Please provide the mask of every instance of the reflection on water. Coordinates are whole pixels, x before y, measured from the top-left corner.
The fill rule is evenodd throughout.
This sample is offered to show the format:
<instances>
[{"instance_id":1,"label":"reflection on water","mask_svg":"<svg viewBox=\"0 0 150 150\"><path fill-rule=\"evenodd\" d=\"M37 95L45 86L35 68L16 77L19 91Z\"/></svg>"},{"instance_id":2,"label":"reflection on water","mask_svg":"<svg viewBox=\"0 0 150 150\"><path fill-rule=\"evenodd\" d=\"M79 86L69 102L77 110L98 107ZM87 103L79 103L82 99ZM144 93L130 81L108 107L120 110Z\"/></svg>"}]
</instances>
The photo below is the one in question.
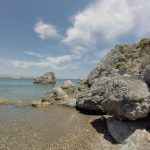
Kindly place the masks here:
<instances>
[{"instance_id":1,"label":"reflection on water","mask_svg":"<svg viewBox=\"0 0 150 150\"><path fill-rule=\"evenodd\" d=\"M46 109L41 109L29 107L19 107L7 105L4 105L0 106L0 149L7 149L16 150L29 149L27 150L34 149L44 149L51 148L49 147L51 143L56 142L63 136L64 136L75 129L82 127L84 125L88 122L89 116L83 115L77 112L76 110L69 108L58 106L53 105Z\"/></svg>"}]
</instances>

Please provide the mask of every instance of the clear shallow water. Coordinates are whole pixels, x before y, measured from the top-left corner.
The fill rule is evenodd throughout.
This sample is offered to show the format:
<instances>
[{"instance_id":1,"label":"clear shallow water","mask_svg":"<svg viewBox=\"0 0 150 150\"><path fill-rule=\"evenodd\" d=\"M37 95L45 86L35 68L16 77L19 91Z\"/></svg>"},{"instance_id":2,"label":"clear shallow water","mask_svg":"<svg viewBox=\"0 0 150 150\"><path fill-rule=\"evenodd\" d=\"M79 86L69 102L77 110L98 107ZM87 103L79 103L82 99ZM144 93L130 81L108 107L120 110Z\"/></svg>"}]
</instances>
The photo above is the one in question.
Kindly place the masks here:
<instances>
[{"instance_id":1,"label":"clear shallow water","mask_svg":"<svg viewBox=\"0 0 150 150\"><path fill-rule=\"evenodd\" d=\"M29 107L18 107L11 105L3 105L1 106L0 107L0 150L6 150L4 149L11 150L44 150L49 149L51 148L51 144L56 143L63 137L67 135L84 126L88 121L90 117L86 115L81 114L77 111L74 109L63 107L53 105L46 109L41 109Z\"/></svg>"},{"instance_id":2,"label":"clear shallow water","mask_svg":"<svg viewBox=\"0 0 150 150\"><path fill-rule=\"evenodd\" d=\"M64 80L65 79L58 79L56 82L56 84L33 84L33 80L31 79L8 79L0 78L0 98L7 98L21 100L31 100L40 98L45 92L55 87L61 86L63 84ZM77 85L78 80L70 80L76 85Z\"/></svg>"}]
</instances>

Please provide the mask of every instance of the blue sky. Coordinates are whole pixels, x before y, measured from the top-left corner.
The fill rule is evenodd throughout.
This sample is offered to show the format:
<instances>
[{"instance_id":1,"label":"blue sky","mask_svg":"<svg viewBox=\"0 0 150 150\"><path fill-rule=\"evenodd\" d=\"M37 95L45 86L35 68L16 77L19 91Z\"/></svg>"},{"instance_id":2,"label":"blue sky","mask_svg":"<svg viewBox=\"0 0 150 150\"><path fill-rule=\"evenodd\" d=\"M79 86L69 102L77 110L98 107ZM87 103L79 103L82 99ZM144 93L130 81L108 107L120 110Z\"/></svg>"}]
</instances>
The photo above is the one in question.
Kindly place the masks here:
<instances>
[{"instance_id":1,"label":"blue sky","mask_svg":"<svg viewBox=\"0 0 150 150\"><path fill-rule=\"evenodd\" d=\"M15 75L36 76L49 71L55 71L57 78L78 78L87 76L91 69L95 67L98 62L116 43L131 43L139 41L142 37L150 37L150 30L149 26L150 22L150 1L148 0L97 0L10 0L0 0L0 75L4 75L8 74Z\"/></svg>"}]
</instances>

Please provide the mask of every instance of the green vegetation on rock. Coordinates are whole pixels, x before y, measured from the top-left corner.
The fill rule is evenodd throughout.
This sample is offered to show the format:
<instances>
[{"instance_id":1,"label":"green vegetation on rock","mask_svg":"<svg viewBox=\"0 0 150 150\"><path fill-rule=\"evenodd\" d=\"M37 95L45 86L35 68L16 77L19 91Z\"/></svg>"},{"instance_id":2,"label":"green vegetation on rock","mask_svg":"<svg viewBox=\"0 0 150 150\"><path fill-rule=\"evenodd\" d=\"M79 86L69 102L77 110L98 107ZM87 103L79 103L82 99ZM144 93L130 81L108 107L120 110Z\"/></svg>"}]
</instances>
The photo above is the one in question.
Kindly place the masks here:
<instances>
[{"instance_id":1,"label":"green vegetation on rock","mask_svg":"<svg viewBox=\"0 0 150 150\"><path fill-rule=\"evenodd\" d=\"M137 48L141 48L139 47L143 48L148 45L150 45L150 38L144 38L137 44Z\"/></svg>"},{"instance_id":2,"label":"green vegetation on rock","mask_svg":"<svg viewBox=\"0 0 150 150\"><path fill-rule=\"evenodd\" d=\"M125 67L125 62L123 61L119 61L119 63L118 61L116 65L118 69L119 68Z\"/></svg>"}]
</instances>

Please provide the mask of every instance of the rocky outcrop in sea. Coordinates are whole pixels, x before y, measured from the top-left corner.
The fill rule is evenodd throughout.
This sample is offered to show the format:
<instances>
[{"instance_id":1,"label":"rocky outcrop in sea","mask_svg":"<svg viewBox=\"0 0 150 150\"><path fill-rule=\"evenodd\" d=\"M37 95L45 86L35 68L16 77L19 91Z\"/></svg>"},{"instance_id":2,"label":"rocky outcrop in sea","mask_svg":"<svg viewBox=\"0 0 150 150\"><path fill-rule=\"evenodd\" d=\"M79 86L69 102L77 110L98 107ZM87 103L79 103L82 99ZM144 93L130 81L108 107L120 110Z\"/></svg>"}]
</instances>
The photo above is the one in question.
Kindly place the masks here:
<instances>
[{"instance_id":1,"label":"rocky outcrop in sea","mask_svg":"<svg viewBox=\"0 0 150 150\"><path fill-rule=\"evenodd\" d=\"M34 79L33 78L33 83L42 84L48 83L55 84L56 82L56 78L54 73L52 72L48 72L43 75Z\"/></svg>"},{"instance_id":2,"label":"rocky outcrop in sea","mask_svg":"<svg viewBox=\"0 0 150 150\"><path fill-rule=\"evenodd\" d=\"M38 100L32 101L32 106L35 107L47 107L52 104L55 103L55 104L67 106L72 107L76 107L76 93L75 89L76 89L74 85L70 80L66 80L65 82L64 80L64 83L62 87L57 87L51 90L50 90L43 95L40 99L41 100Z\"/></svg>"}]
</instances>

